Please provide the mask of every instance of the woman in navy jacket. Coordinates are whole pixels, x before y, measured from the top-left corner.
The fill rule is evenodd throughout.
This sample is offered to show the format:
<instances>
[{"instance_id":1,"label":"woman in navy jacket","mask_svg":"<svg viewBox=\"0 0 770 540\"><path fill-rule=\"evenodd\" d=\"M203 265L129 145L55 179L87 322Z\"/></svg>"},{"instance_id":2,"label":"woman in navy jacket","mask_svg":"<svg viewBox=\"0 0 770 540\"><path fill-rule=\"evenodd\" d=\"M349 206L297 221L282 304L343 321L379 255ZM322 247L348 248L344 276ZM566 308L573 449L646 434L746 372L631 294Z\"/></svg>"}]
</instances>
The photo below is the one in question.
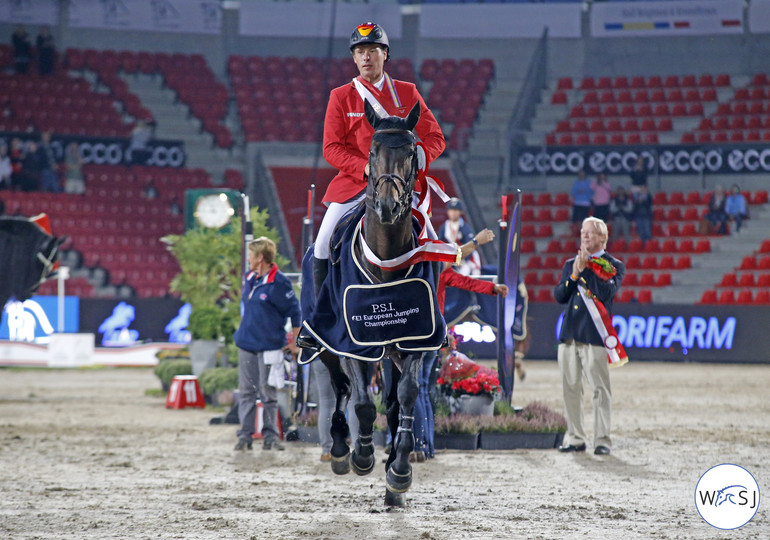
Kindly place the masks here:
<instances>
[{"instance_id":1,"label":"woman in navy jacket","mask_svg":"<svg viewBox=\"0 0 770 540\"><path fill-rule=\"evenodd\" d=\"M263 407L263 450L283 450L277 427L277 389L270 379L270 370L275 370L274 375L283 378L283 348L287 346L285 326L287 319L291 319L294 335L287 345L294 354L298 352L295 342L301 320L299 303L289 280L278 268L274 261L277 250L275 243L267 237L261 237L249 243L247 259L250 271L245 275L242 296L242 320L233 338L239 350L239 418L242 428L237 432L238 440L234 450L251 450L255 426L257 398L261 399Z\"/></svg>"}]
</instances>

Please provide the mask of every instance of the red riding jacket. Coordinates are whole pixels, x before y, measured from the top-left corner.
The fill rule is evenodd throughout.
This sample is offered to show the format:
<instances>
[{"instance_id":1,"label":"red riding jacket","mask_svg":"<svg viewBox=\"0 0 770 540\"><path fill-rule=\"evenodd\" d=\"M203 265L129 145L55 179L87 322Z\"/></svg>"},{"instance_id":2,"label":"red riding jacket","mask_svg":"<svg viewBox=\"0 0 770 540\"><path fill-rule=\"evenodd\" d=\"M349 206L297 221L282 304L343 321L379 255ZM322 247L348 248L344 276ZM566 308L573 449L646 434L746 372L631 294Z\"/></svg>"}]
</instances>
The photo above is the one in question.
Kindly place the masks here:
<instances>
[{"instance_id":1,"label":"red riding jacket","mask_svg":"<svg viewBox=\"0 0 770 540\"><path fill-rule=\"evenodd\" d=\"M325 117L323 144L323 154L328 163L339 170L326 191L323 203L346 202L365 189L367 181L364 177L364 172L374 131L364 114L364 102L352 82L332 90ZM397 80L392 80L402 106L397 108L387 84L383 85L382 92L359 76L360 80L390 115L405 117L417 101L421 102L421 114L415 131L424 146L428 164L436 159L445 149L446 143L438 123L414 84Z\"/></svg>"}]
</instances>

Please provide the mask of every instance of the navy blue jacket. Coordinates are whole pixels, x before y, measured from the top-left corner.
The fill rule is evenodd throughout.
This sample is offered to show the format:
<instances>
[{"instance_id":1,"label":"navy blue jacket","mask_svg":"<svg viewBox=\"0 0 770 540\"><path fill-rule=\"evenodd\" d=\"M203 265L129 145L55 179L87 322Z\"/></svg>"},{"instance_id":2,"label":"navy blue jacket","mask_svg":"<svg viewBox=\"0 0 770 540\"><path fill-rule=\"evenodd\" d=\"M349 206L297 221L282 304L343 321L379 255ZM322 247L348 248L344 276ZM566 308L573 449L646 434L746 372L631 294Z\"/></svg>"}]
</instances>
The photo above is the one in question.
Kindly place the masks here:
<instances>
[{"instance_id":1,"label":"navy blue jacket","mask_svg":"<svg viewBox=\"0 0 770 540\"><path fill-rule=\"evenodd\" d=\"M257 276L253 271L245 275L242 293L242 319L239 327L234 336L235 344L243 350L254 352L280 349L287 344L285 327L286 319L290 317L292 327L300 327L300 306L289 279L279 271L274 263L270 270L264 276Z\"/></svg>"},{"instance_id":2,"label":"navy blue jacket","mask_svg":"<svg viewBox=\"0 0 770 540\"><path fill-rule=\"evenodd\" d=\"M597 330L585 304L581 298L577 286L577 282L570 279L575 258L573 257L565 262L559 284L554 289L554 296L557 302L565 305L559 336L560 342L565 342L571 339L581 343L604 346L603 341ZM619 289L625 273L625 265L619 260L605 252L601 257L607 260L613 265L617 272L615 277L606 281L597 276L590 268L585 268L578 277L584 284L602 303L611 317L613 300L615 295Z\"/></svg>"}]
</instances>

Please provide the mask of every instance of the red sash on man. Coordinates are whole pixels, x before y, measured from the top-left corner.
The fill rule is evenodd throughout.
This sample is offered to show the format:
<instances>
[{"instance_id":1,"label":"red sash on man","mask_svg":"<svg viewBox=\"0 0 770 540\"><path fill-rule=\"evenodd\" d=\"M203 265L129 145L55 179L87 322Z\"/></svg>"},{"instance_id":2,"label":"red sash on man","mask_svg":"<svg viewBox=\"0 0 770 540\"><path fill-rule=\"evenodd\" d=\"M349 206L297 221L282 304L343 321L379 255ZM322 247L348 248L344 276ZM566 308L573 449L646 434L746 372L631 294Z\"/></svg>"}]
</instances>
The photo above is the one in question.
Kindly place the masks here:
<instances>
[{"instance_id":1,"label":"red sash on man","mask_svg":"<svg viewBox=\"0 0 770 540\"><path fill-rule=\"evenodd\" d=\"M602 339L608 354L608 360L611 367L621 366L628 362L628 357L618 338L609 314L601 301L582 283L578 282L578 289L598 332ZM588 265L600 279L605 280L611 279L616 273L614 268L606 259L592 258Z\"/></svg>"}]
</instances>

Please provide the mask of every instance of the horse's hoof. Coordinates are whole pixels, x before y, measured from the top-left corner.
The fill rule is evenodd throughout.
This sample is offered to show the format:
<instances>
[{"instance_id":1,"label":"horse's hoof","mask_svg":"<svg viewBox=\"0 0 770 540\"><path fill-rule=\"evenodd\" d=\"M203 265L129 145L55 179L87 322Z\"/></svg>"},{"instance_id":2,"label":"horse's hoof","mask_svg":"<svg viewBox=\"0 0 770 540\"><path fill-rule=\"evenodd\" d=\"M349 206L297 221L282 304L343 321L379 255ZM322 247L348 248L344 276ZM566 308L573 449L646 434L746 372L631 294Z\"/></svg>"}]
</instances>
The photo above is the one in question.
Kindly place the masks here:
<instances>
[{"instance_id":1,"label":"horse's hoof","mask_svg":"<svg viewBox=\"0 0 770 540\"><path fill-rule=\"evenodd\" d=\"M390 489L386 488L385 499L385 505L393 507L404 507L406 503L406 499L404 493L396 493L391 491Z\"/></svg>"},{"instance_id":2,"label":"horse's hoof","mask_svg":"<svg viewBox=\"0 0 770 540\"><path fill-rule=\"evenodd\" d=\"M406 474L400 474L395 472L392 465L387 471L386 476L386 486L388 490L397 493L402 493L408 490L412 482L412 469L409 465Z\"/></svg>"},{"instance_id":3,"label":"horse's hoof","mask_svg":"<svg viewBox=\"0 0 770 540\"><path fill-rule=\"evenodd\" d=\"M331 467L333 472L338 475L344 475L350 472L350 452L341 457L335 457L333 454L331 457Z\"/></svg>"},{"instance_id":4,"label":"horse's hoof","mask_svg":"<svg viewBox=\"0 0 770 540\"><path fill-rule=\"evenodd\" d=\"M375 466L375 458L373 454L367 457L363 457L353 452L350 462L351 467L354 473L359 476L365 476L372 472Z\"/></svg>"}]
</instances>

